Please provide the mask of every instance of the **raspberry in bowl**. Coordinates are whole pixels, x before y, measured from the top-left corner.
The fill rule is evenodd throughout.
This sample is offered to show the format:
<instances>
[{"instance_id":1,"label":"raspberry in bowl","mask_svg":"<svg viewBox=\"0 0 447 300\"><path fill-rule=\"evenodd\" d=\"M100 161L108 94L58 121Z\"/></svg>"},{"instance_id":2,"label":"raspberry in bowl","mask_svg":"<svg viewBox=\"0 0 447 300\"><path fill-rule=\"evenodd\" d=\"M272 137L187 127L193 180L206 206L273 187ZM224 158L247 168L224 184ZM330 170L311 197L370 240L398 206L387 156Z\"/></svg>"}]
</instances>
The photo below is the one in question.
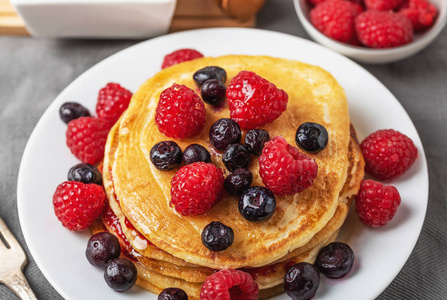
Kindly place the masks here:
<instances>
[{"instance_id":1,"label":"raspberry in bowl","mask_svg":"<svg viewBox=\"0 0 447 300\"><path fill-rule=\"evenodd\" d=\"M379 0L328 0L317 1L313 0L294 0L295 9L300 20L307 33L317 42L327 47L362 63L375 64L380 64L394 62L410 57L428 46L438 35L447 23L447 2L440 0L383 1ZM343 19L342 25L351 22L361 27L359 19L364 19L363 25L368 24L380 18L380 24L388 24L383 29L385 43L380 45L372 37L377 33L365 32L356 34L359 40L353 40L353 35L347 33L340 38L336 36L329 37L331 32L337 32L343 30L342 26L333 24ZM316 15L315 11L311 13L317 6L323 6L325 12L321 12L323 9L319 8L320 14L329 12L333 20L327 24L314 25L312 15ZM341 6L348 7L353 11L358 4L364 10L355 16L339 12L340 7L333 3L343 2ZM420 2L425 2L424 7L427 6L423 13L417 11L413 7L420 7ZM367 15L371 13L375 14L379 12L379 17ZM363 45L374 46L374 48L368 48ZM433 6L437 9L437 13L433 11ZM338 20L333 16L338 15ZM390 31L389 27L395 28ZM414 30L409 31L409 27Z\"/></svg>"}]
</instances>

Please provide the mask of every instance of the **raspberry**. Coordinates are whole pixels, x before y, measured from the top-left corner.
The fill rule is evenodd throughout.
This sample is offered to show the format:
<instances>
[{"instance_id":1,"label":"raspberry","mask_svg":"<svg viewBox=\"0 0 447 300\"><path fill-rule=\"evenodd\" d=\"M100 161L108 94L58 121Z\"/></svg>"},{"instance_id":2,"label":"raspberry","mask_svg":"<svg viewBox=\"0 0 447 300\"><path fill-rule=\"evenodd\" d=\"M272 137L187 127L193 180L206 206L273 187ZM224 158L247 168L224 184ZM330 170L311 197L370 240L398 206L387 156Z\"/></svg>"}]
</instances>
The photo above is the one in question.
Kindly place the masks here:
<instances>
[{"instance_id":1,"label":"raspberry","mask_svg":"<svg viewBox=\"0 0 447 300\"><path fill-rule=\"evenodd\" d=\"M365 171L369 174L381 180L390 180L398 177L404 174L413 164L417 158L418 152L412 140L400 132L389 129L387 130L380 130L373 133L363 140L361 144L361 148L366 162Z\"/></svg>"},{"instance_id":2,"label":"raspberry","mask_svg":"<svg viewBox=\"0 0 447 300\"><path fill-rule=\"evenodd\" d=\"M300 152L296 147L290 146L283 137L278 136L266 143L259 160L260 170L259 172L264 184L276 195L290 195L301 192L305 189L313 185L313 182L317 175L318 167L317 163L305 154Z\"/></svg>"},{"instance_id":3,"label":"raspberry","mask_svg":"<svg viewBox=\"0 0 447 300\"><path fill-rule=\"evenodd\" d=\"M326 2L329 0L309 0L310 3L314 5L318 5L324 2ZM363 0L346 0L348 1L360 4L362 4Z\"/></svg>"},{"instance_id":4,"label":"raspberry","mask_svg":"<svg viewBox=\"0 0 447 300\"><path fill-rule=\"evenodd\" d=\"M222 171L211 163L197 162L182 167L171 180L171 200L170 205L174 207L176 211L185 216L192 215L200 215L210 210L213 205L217 201L223 186L224 180Z\"/></svg>"},{"instance_id":5,"label":"raspberry","mask_svg":"<svg viewBox=\"0 0 447 300\"><path fill-rule=\"evenodd\" d=\"M310 18L313 25L321 32L325 35L335 40L346 43L355 44L357 43L357 38L355 30L355 19L358 14L362 12L363 8L358 4L342 0L330 0L332 1L327 1L315 7L310 13Z\"/></svg>"},{"instance_id":6,"label":"raspberry","mask_svg":"<svg viewBox=\"0 0 447 300\"><path fill-rule=\"evenodd\" d=\"M398 13L408 18L411 22L415 31L422 31L427 29L432 26L436 18L438 11L435 5L426 0L409 0L409 2L400 9Z\"/></svg>"},{"instance_id":7,"label":"raspberry","mask_svg":"<svg viewBox=\"0 0 447 300\"><path fill-rule=\"evenodd\" d=\"M380 11L371 10L360 13L357 17L355 23L358 37L361 43L368 47L377 48L385 48L394 47L410 43L413 39L413 29L410 20L403 16L392 11Z\"/></svg>"},{"instance_id":8,"label":"raspberry","mask_svg":"<svg viewBox=\"0 0 447 300\"><path fill-rule=\"evenodd\" d=\"M104 157L104 151L108 133L110 129L110 122L101 119L90 117L82 117L71 121L68 124L66 132L66 142L73 155L74 155L83 162L93 165L99 162Z\"/></svg>"},{"instance_id":9,"label":"raspberry","mask_svg":"<svg viewBox=\"0 0 447 300\"><path fill-rule=\"evenodd\" d=\"M159 131L169 137L178 138L184 138L192 136L199 133L204 127L206 119L206 113L204 103L196 93L191 89L184 85L173 84L173 85L162 92L156 110L155 120L158 127Z\"/></svg>"},{"instance_id":10,"label":"raspberry","mask_svg":"<svg viewBox=\"0 0 447 300\"><path fill-rule=\"evenodd\" d=\"M163 61L162 68L162 69L187 61L192 60L203 57L203 54L193 49L179 49L165 56Z\"/></svg>"},{"instance_id":11,"label":"raspberry","mask_svg":"<svg viewBox=\"0 0 447 300\"><path fill-rule=\"evenodd\" d=\"M314 5L318 5L322 3L328 1L326 0L309 0L310 3Z\"/></svg>"},{"instance_id":12,"label":"raspberry","mask_svg":"<svg viewBox=\"0 0 447 300\"><path fill-rule=\"evenodd\" d=\"M364 0L365 5L367 9L377 10L381 10L385 11L390 10L397 8L405 2L405 0Z\"/></svg>"},{"instance_id":13,"label":"raspberry","mask_svg":"<svg viewBox=\"0 0 447 300\"><path fill-rule=\"evenodd\" d=\"M249 71L241 71L238 75L233 78L227 89L227 97L229 105L230 113L231 118L238 122L241 127L247 129L253 129L271 122L278 118L282 112L286 110L288 100L288 96L286 92L277 88L274 84L254 73Z\"/></svg>"},{"instance_id":14,"label":"raspberry","mask_svg":"<svg viewBox=\"0 0 447 300\"><path fill-rule=\"evenodd\" d=\"M232 299L243 300L257 300L259 289L257 283L255 282L250 274L239 270L226 269L215 273L207 278L202 286L200 296L200 300L228 300Z\"/></svg>"},{"instance_id":15,"label":"raspberry","mask_svg":"<svg viewBox=\"0 0 447 300\"><path fill-rule=\"evenodd\" d=\"M356 196L356 201L355 206L358 217L364 223L373 227L380 227L387 224L394 216L401 202L401 198L397 189L393 186L384 186L382 183L371 180L364 180L361 185L359 193Z\"/></svg>"},{"instance_id":16,"label":"raspberry","mask_svg":"<svg viewBox=\"0 0 447 300\"><path fill-rule=\"evenodd\" d=\"M132 97L132 93L118 84L114 83L109 83L99 91L97 103L96 107L96 111L99 118L106 120L114 124L118 120L121 115L127 108Z\"/></svg>"},{"instance_id":17,"label":"raspberry","mask_svg":"<svg viewBox=\"0 0 447 300\"><path fill-rule=\"evenodd\" d=\"M101 186L94 184L85 184L81 182L71 181L66 181L58 186L53 196L53 203L56 216L61 222L63 226L72 231L80 231L85 229L93 223L95 219L100 216L104 207L106 197L103 189Z\"/></svg>"}]
</instances>

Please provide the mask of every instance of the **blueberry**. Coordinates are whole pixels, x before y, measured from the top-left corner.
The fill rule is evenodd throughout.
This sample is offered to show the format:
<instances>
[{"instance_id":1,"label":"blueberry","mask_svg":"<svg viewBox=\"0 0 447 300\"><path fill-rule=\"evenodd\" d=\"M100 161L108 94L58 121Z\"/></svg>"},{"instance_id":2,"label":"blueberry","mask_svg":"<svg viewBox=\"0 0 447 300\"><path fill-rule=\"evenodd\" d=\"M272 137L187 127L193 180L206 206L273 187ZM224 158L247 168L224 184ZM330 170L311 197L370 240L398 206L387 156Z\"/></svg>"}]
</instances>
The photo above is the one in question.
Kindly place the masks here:
<instances>
[{"instance_id":1,"label":"blueberry","mask_svg":"<svg viewBox=\"0 0 447 300\"><path fill-rule=\"evenodd\" d=\"M110 261L119 257L121 250L119 242L116 236L110 233L106 232L101 232L93 235L89 240L87 246L86 252L86 256L89 262L93 265L99 267L104 267Z\"/></svg>"},{"instance_id":2,"label":"blueberry","mask_svg":"<svg viewBox=\"0 0 447 300\"><path fill-rule=\"evenodd\" d=\"M304 150L309 151L307 152L315 153L319 152L325 148L328 142L328 133L325 127L319 124L311 122L307 122L300 125L297 130L295 139L298 146Z\"/></svg>"},{"instance_id":3,"label":"blueberry","mask_svg":"<svg viewBox=\"0 0 447 300\"><path fill-rule=\"evenodd\" d=\"M227 192L232 195L238 195L242 194L243 191L250 187L253 177L251 172L247 169L243 168L238 168L240 169L237 169L225 179L224 183L224 187Z\"/></svg>"},{"instance_id":4,"label":"blueberry","mask_svg":"<svg viewBox=\"0 0 447 300\"><path fill-rule=\"evenodd\" d=\"M209 79L204 82L201 87L201 96L203 100L204 101L209 104L215 106L219 106L224 100L226 96L226 87L224 83L216 79Z\"/></svg>"},{"instance_id":5,"label":"blueberry","mask_svg":"<svg viewBox=\"0 0 447 300\"><path fill-rule=\"evenodd\" d=\"M306 262L301 262L291 267L287 272L284 278L284 289L289 297L295 300L307 300L312 298L315 294L319 286L320 282L320 277L318 272L314 266Z\"/></svg>"},{"instance_id":6,"label":"blueberry","mask_svg":"<svg viewBox=\"0 0 447 300\"><path fill-rule=\"evenodd\" d=\"M81 117L86 117L90 116L90 113L87 108L86 108L80 104L75 102L67 102L63 104L62 105L59 110L59 114L62 121L68 124L70 121Z\"/></svg>"},{"instance_id":7,"label":"blueberry","mask_svg":"<svg viewBox=\"0 0 447 300\"><path fill-rule=\"evenodd\" d=\"M81 163L76 165L69 169L68 176L67 176L69 181L75 181L82 182L86 184L91 184L91 183L99 185L103 184L102 183L102 175L98 169L94 166L89 164Z\"/></svg>"},{"instance_id":8,"label":"blueberry","mask_svg":"<svg viewBox=\"0 0 447 300\"><path fill-rule=\"evenodd\" d=\"M261 129L254 129L249 131L248 131L245 136L245 145L249 148L250 152L256 155L261 155L264 147L265 143L269 141L270 139L269 133L265 130Z\"/></svg>"},{"instance_id":9,"label":"blueberry","mask_svg":"<svg viewBox=\"0 0 447 300\"><path fill-rule=\"evenodd\" d=\"M339 242L333 242L326 246L321 249L317 257L315 264L319 271L327 277L332 278L339 278L343 277L349 273L353 265L354 261L354 255L353 251L347 244Z\"/></svg>"},{"instance_id":10,"label":"blueberry","mask_svg":"<svg viewBox=\"0 0 447 300\"><path fill-rule=\"evenodd\" d=\"M107 264L104 274L104 278L107 284L114 290L118 292L123 292L129 290L135 283L137 279L137 270L134 264L130 260L122 258L118 258L111 261Z\"/></svg>"},{"instance_id":11,"label":"blueberry","mask_svg":"<svg viewBox=\"0 0 447 300\"><path fill-rule=\"evenodd\" d=\"M193 76L193 78L198 87L201 87L204 82L210 79L216 79L224 83L226 82L227 76L226 72L223 68L216 66L209 66L195 72Z\"/></svg>"},{"instance_id":12,"label":"blueberry","mask_svg":"<svg viewBox=\"0 0 447 300\"><path fill-rule=\"evenodd\" d=\"M192 144L185 148L185 149L183 153L183 159L186 165L191 164L195 162L204 162L209 163L211 162L211 158L210 154L206 148L198 144Z\"/></svg>"},{"instance_id":13,"label":"blueberry","mask_svg":"<svg viewBox=\"0 0 447 300\"><path fill-rule=\"evenodd\" d=\"M180 165L182 161L183 157L182 152L179 146L175 142L171 141L162 141L153 146L150 152L150 157L151 161L158 170L165 171L169 171L174 169Z\"/></svg>"},{"instance_id":14,"label":"blueberry","mask_svg":"<svg viewBox=\"0 0 447 300\"><path fill-rule=\"evenodd\" d=\"M211 127L209 133L210 142L216 149L220 150L224 150L231 144L239 143L241 139L241 131L240 127L237 122L231 119L223 118L216 121Z\"/></svg>"},{"instance_id":15,"label":"blueberry","mask_svg":"<svg viewBox=\"0 0 447 300\"><path fill-rule=\"evenodd\" d=\"M276 199L273 193L268 188L255 186L247 189L243 193L240 197L239 201L238 206L240 212L244 218L250 221L260 221L269 219L273 214L275 210L276 206Z\"/></svg>"},{"instance_id":16,"label":"blueberry","mask_svg":"<svg viewBox=\"0 0 447 300\"><path fill-rule=\"evenodd\" d=\"M213 221L206 226L202 232L201 236L202 242L206 248L210 250L215 252L222 251L226 249L232 245L234 239L234 235L233 230L229 227L217 221Z\"/></svg>"},{"instance_id":17,"label":"blueberry","mask_svg":"<svg viewBox=\"0 0 447 300\"><path fill-rule=\"evenodd\" d=\"M177 288L167 288L163 290L162 290L157 299L158 300L188 300L188 296L187 296L186 292L181 289Z\"/></svg>"},{"instance_id":18,"label":"blueberry","mask_svg":"<svg viewBox=\"0 0 447 300\"><path fill-rule=\"evenodd\" d=\"M247 168L251 161L251 155L249 151L247 146L240 144L230 144L226 149L222 157L222 161L228 170L232 172L239 168Z\"/></svg>"}]
</instances>

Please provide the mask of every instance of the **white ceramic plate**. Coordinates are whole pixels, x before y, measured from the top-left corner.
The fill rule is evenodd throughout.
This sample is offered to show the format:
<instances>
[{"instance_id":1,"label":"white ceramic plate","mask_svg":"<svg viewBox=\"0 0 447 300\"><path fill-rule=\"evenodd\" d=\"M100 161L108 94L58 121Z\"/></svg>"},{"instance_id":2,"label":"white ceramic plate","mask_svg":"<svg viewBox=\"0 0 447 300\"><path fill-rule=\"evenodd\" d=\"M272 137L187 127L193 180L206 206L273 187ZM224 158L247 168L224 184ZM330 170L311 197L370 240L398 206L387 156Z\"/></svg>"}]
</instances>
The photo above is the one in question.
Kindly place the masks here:
<instances>
[{"instance_id":1,"label":"white ceramic plate","mask_svg":"<svg viewBox=\"0 0 447 300\"><path fill-rule=\"evenodd\" d=\"M345 89L349 102L351 119L361 139L377 129L392 128L403 132L413 140L419 151L419 159L406 175L393 183L401 193L402 204L391 223L380 229L372 229L362 225L351 213L339 237L350 244L356 255L356 261L352 272L345 278L338 280L328 280L323 277L321 285L314 299L373 299L383 291L400 271L413 249L423 225L428 199L428 178L426 161L421 141L411 120L396 98L374 77L354 62L315 43L285 34L253 29L206 29L173 34L150 40L131 47L108 58L87 71L64 90L43 115L30 138L22 159L18 182L18 211L23 232L29 248L36 262L49 281L65 299L109 299L155 300L157 296L136 287L126 293L117 293L108 288L103 279L102 272L88 264L84 254L89 233L73 233L63 228L53 213L52 195L57 185L66 180L68 169L78 162L65 145L65 135L66 125L59 119L58 110L61 104L67 101L78 101L94 112L97 93L108 81L118 82L133 92L148 78L160 70L164 55L180 48L194 48L209 56L236 54L267 55L298 60L320 66L331 72ZM274 299L289 299L285 294Z\"/></svg>"}]
</instances>

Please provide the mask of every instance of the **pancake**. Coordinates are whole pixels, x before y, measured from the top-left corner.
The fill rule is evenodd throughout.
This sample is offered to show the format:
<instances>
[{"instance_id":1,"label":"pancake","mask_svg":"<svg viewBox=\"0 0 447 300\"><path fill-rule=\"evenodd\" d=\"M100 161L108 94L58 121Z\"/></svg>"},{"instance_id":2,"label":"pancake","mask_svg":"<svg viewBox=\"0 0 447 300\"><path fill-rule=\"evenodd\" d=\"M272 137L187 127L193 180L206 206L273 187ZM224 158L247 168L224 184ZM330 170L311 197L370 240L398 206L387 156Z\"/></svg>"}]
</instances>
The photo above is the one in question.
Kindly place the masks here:
<instances>
[{"instance_id":1,"label":"pancake","mask_svg":"<svg viewBox=\"0 0 447 300\"><path fill-rule=\"evenodd\" d=\"M111 209L114 215L118 217L121 229L132 246L132 250L136 251L140 254L150 259L154 259L172 263L178 266L191 267L196 267L196 265L189 263L166 252L157 247L151 242L143 236L137 230L133 228L129 230L126 224L126 219L128 224L132 224L128 220L123 214L120 208L119 202L116 196L113 182L112 171L111 169L114 161L114 155L117 149L118 140L116 139L119 126L119 120L112 128L109 134L109 141L106 146L103 167L103 183L105 191L107 195L109 208Z\"/></svg>"},{"instance_id":2,"label":"pancake","mask_svg":"<svg viewBox=\"0 0 447 300\"><path fill-rule=\"evenodd\" d=\"M347 202L339 196L347 177L349 141L350 141L348 108L345 93L332 76L321 68L290 60L267 57L235 56L225 56L216 58L203 58L184 63L165 69L146 82L133 97L128 109L119 122L116 150L113 154L111 173L115 195L122 213L141 234L158 248L187 263L215 269L265 266L284 257L294 250L304 246L319 232L324 228L333 217L340 203ZM155 143L169 139L159 132L154 120L155 111L160 93L174 83L183 84L195 89L192 76L195 71L208 65L219 65L227 71L228 83L239 71L250 70L272 82L289 94L288 109L275 121L262 127L268 131L271 137L281 135L293 146L296 128L303 122L315 122L325 126L329 134L329 142L324 150L316 154L308 154L318 163L318 174L313 186L299 194L277 197L277 208L272 218L264 222L254 223L245 220L238 212L236 198L225 194L215 206L204 215L187 217L181 216L170 206L170 182L176 171L161 172L150 163L149 152ZM234 230L235 236L233 245L224 251L216 253L208 250L201 242L201 231L210 221L221 221ZM197 136L175 141L183 149L190 144L197 143L209 149L208 129L216 120L229 116L228 105L218 110L207 105L207 120L204 130ZM254 176L253 185L263 185L259 174L258 157L253 157L250 169ZM226 172L219 153L211 151L213 163ZM113 144L114 136L109 134L108 145Z\"/></svg>"},{"instance_id":3,"label":"pancake","mask_svg":"<svg viewBox=\"0 0 447 300\"><path fill-rule=\"evenodd\" d=\"M137 256L138 260L149 269L164 275L179 278L191 282L203 282L207 276L213 274L215 270L208 268L190 264L178 259L156 247L148 241L144 244L144 248L141 247L142 241L140 237L141 233L136 233L136 229L126 225L127 221L121 211L113 193L113 180L111 180L109 173L104 172L104 178L105 188L109 198L110 205L121 223L123 233L134 249L136 249L141 255ZM357 191L359 185L363 177L363 172L357 170L363 170L363 161L360 148L355 138L355 132L352 131L353 138L351 138L348 155L349 161L347 180L344 185L340 193L339 204L334 215L325 227L319 232L305 245L289 253L274 264L276 264L293 259L297 256L320 244L340 228L346 217L352 197ZM112 162L107 159L104 163L104 168L106 171ZM111 148L107 151L116 151L115 143L110 143ZM117 125L112 130L112 134L117 136Z\"/></svg>"},{"instance_id":4,"label":"pancake","mask_svg":"<svg viewBox=\"0 0 447 300\"><path fill-rule=\"evenodd\" d=\"M171 287L180 288L186 292L189 300L199 300L201 287L204 282L189 282L178 278L165 275L150 269L140 262L135 262L138 276L136 284L141 287L155 294L159 294L164 288ZM288 261L275 265L274 268L269 267L269 271L262 270L255 275L248 270L243 270L250 273L251 273L259 287L259 299L267 299L282 292L282 284L284 276L286 272ZM294 258L293 263L304 262L313 263L320 249L329 243L333 242L338 234L338 230L321 244L309 250ZM108 231L101 223L96 222L92 227L92 230L94 234L99 232ZM121 257L127 258L123 253Z\"/></svg>"},{"instance_id":5,"label":"pancake","mask_svg":"<svg viewBox=\"0 0 447 300\"><path fill-rule=\"evenodd\" d=\"M199 300L199 296L202 283L189 282L184 280L162 274L147 268L146 265L136 262L138 276L136 284L141 287L155 294L159 294L165 287L175 287L183 289L188 295L188 299L193 300ZM288 262L278 264L273 268L269 266L269 271L266 272L264 268L256 275L248 270L243 270L250 272L257 282L260 289L259 294L259 299L267 299L282 292L282 283L287 267ZM309 250L294 258L293 263L304 262L313 263L320 249L327 244L334 241L339 232L337 230L333 235L328 238L325 242ZM92 227L93 233L107 231L105 227L97 221ZM121 255L121 257L126 257L125 255Z\"/></svg>"}]
</instances>

